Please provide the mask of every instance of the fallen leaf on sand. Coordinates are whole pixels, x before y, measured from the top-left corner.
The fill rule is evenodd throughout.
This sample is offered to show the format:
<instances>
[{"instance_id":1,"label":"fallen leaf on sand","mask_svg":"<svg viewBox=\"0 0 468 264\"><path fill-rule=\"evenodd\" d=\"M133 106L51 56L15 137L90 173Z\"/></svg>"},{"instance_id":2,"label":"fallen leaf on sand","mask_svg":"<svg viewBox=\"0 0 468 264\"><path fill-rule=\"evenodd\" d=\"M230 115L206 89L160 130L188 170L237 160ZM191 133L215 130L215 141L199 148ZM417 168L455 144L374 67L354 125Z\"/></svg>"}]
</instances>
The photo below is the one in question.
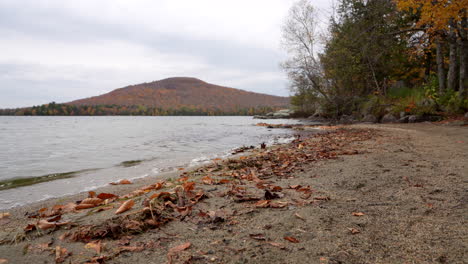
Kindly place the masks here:
<instances>
[{"instance_id":1,"label":"fallen leaf on sand","mask_svg":"<svg viewBox=\"0 0 468 264\"><path fill-rule=\"evenodd\" d=\"M9 262L8 261L7 259L0 259L0 264L4 264Z\"/></svg>"},{"instance_id":2,"label":"fallen leaf on sand","mask_svg":"<svg viewBox=\"0 0 468 264\"><path fill-rule=\"evenodd\" d=\"M98 198L87 198L83 200L80 204L89 204L98 205L102 203L103 201L102 199Z\"/></svg>"},{"instance_id":3,"label":"fallen leaf on sand","mask_svg":"<svg viewBox=\"0 0 468 264\"><path fill-rule=\"evenodd\" d=\"M53 228L57 225L55 223L47 222L49 221L43 219L39 221L37 225L40 229L46 230L47 229Z\"/></svg>"},{"instance_id":4,"label":"fallen leaf on sand","mask_svg":"<svg viewBox=\"0 0 468 264\"><path fill-rule=\"evenodd\" d=\"M22 229L26 232L32 231L36 229L36 226L33 224L29 224L24 228Z\"/></svg>"},{"instance_id":5,"label":"fallen leaf on sand","mask_svg":"<svg viewBox=\"0 0 468 264\"><path fill-rule=\"evenodd\" d=\"M120 181L119 180L119 184L132 184L132 182L128 181L130 180L124 179Z\"/></svg>"},{"instance_id":6,"label":"fallen leaf on sand","mask_svg":"<svg viewBox=\"0 0 468 264\"><path fill-rule=\"evenodd\" d=\"M88 194L88 198L95 198L96 197L96 193L93 191L89 191Z\"/></svg>"},{"instance_id":7,"label":"fallen leaf on sand","mask_svg":"<svg viewBox=\"0 0 468 264\"><path fill-rule=\"evenodd\" d=\"M101 193L96 197L103 200L109 199L116 198L119 196L109 193Z\"/></svg>"},{"instance_id":8,"label":"fallen leaf on sand","mask_svg":"<svg viewBox=\"0 0 468 264\"><path fill-rule=\"evenodd\" d=\"M289 241L290 242L295 243L299 243L299 239L298 241L296 238L288 236L287 236L285 237L284 238L284 239Z\"/></svg>"},{"instance_id":9,"label":"fallen leaf on sand","mask_svg":"<svg viewBox=\"0 0 468 264\"><path fill-rule=\"evenodd\" d=\"M305 218L300 215L297 213L293 214L298 218L305 221Z\"/></svg>"},{"instance_id":10,"label":"fallen leaf on sand","mask_svg":"<svg viewBox=\"0 0 468 264\"><path fill-rule=\"evenodd\" d=\"M364 216L365 214L361 212L353 212L352 215L355 216Z\"/></svg>"},{"instance_id":11,"label":"fallen leaf on sand","mask_svg":"<svg viewBox=\"0 0 468 264\"><path fill-rule=\"evenodd\" d=\"M129 200L125 202L116 210L115 214L119 214L124 212L132 208L134 205L135 204L133 200Z\"/></svg>"},{"instance_id":12,"label":"fallen leaf on sand","mask_svg":"<svg viewBox=\"0 0 468 264\"><path fill-rule=\"evenodd\" d=\"M0 213L0 219L9 218L10 217L10 213L6 212L2 213Z\"/></svg>"},{"instance_id":13,"label":"fallen leaf on sand","mask_svg":"<svg viewBox=\"0 0 468 264\"><path fill-rule=\"evenodd\" d=\"M91 249L95 250L97 254L101 254L102 249L102 245L101 240L97 240L99 241L95 241L87 243L85 246L86 249Z\"/></svg>"},{"instance_id":14,"label":"fallen leaf on sand","mask_svg":"<svg viewBox=\"0 0 468 264\"><path fill-rule=\"evenodd\" d=\"M79 210L84 209L92 208L96 206L97 205L91 204L80 204L76 206L75 209Z\"/></svg>"},{"instance_id":15,"label":"fallen leaf on sand","mask_svg":"<svg viewBox=\"0 0 468 264\"><path fill-rule=\"evenodd\" d=\"M63 248L59 246L56 246L55 255L56 255L55 258L56 263L61 263L65 261L65 258L72 254L68 252L66 248Z\"/></svg>"},{"instance_id":16,"label":"fallen leaf on sand","mask_svg":"<svg viewBox=\"0 0 468 264\"><path fill-rule=\"evenodd\" d=\"M169 264L170 263L172 263L172 257L177 253L184 250L189 248L191 245L191 243L190 242L186 242L186 243L176 246L170 249L169 250L167 256Z\"/></svg>"},{"instance_id":17,"label":"fallen leaf on sand","mask_svg":"<svg viewBox=\"0 0 468 264\"><path fill-rule=\"evenodd\" d=\"M278 247L281 249L285 249L286 248L283 244L274 242L265 242L273 246Z\"/></svg>"},{"instance_id":18,"label":"fallen leaf on sand","mask_svg":"<svg viewBox=\"0 0 468 264\"><path fill-rule=\"evenodd\" d=\"M260 208L267 208L269 205L270 201L268 200L261 200L255 203L255 207Z\"/></svg>"},{"instance_id":19,"label":"fallen leaf on sand","mask_svg":"<svg viewBox=\"0 0 468 264\"><path fill-rule=\"evenodd\" d=\"M273 208L283 208L287 206L288 204L288 202L275 201L271 201L270 203L270 207Z\"/></svg>"},{"instance_id":20,"label":"fallen leaf on sand","mask_svg":"<svg viewBox=\"0 0 468 264\"><path fill-rule=\"evenodd\" d=\"M266 238L264 234L258 233L260 234L249 234L249 235L252 239L259 240L266 240Z\"/></svg>"},{"instance_id":21,"label":"fallen leaf on sand","mask_svg":"<svg viewBox=\"0 0 468 264\"><path fill-rule=\"evenodd\" d=\"M202 182L208 185L212 185L213 184L213 180L210 176L206 176L202 178Z\"/></svg>"},{"instance_id":22,"label":"fallen leaf on sand","mask_svg":"<svg viewBox=\"0 0 468 264\"><path fill-rule=\"evenodd\" d=\"M348 228L348 229L351 233L352 234L357 234L361 232L357 229L353 228Z\"/></svg>"}]
</instances>

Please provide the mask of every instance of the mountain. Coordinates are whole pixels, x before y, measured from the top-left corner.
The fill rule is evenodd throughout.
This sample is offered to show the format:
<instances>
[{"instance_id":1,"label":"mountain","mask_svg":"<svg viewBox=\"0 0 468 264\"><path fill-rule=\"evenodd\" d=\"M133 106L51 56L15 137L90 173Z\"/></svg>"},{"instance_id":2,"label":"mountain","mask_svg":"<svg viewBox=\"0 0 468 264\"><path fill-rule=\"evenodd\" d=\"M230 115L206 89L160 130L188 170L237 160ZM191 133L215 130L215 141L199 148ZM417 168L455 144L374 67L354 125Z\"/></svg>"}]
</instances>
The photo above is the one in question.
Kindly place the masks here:
<instances>
[{"instance_id":1,"label":"mountain","mask_svg":"<svg viewBox=\"0 0 468 264\"><path fill-rule=\"evenodd\" d=\"M68 105L83 106L108 105L133 106L138 105L148 107L157 107L163 109L177 109L183 107L188 107L200 109L218 109L222 111L235 111L236 109L247 108L265 107L279 108L289 106L289 98L244 91L242 90L211 84L195 78L183 77L175 77L152 82L129 86L111 91L111 92L101 95L69 102Z\"/></svg>"}]
</instances>

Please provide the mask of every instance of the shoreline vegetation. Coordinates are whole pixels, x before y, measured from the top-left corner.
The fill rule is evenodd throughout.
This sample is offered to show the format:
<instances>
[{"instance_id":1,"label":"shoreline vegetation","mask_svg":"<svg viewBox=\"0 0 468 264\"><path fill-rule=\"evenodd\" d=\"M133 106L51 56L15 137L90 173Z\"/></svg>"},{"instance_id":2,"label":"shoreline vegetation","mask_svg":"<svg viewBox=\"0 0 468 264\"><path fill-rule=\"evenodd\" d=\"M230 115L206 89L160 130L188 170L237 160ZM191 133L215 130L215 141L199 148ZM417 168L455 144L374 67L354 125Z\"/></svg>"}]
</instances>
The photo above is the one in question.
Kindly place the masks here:
<instances>
[{"instance_id":1,"label":"shoreline vegetation","mask_svg":"<svg viewBox=\"0 0 468 264\"><path fill-rule=\"evenodd\" d=\"M0 232L0 259L5 263L52 262L61 263L142 263L150 260L155 263L264 263L385 263L402 262L425 263L456 263L462 261L467 248L462 239L468 235L462 219L466 212L466 202L462 197L466 171L467 146L461 142L468 142L467 128L436 123L421 124L365 125L332 126L322 127L323 133L307 135L303 134L291 143L277 146L240 151L235 158L215 159L209 164L189 170L178 171L159 178L146 178L135 182L121 181L89 193L54 199L13 209L0 213L0 222L4 228ZM295 128L307 130L307 126Z\"/></svg>"},{"instance_id":2,"label":"shoreline vegetation","mask_svg":"<svg viewBox=\"0 0 468 264\"><path fill-rule=\"evenodd\" d=\"M21 108L0 109L0 116L112 116L116 115L123 116L232 116L244 116L261 115L281 109L282 107L261 106L253 107L238 107L234 110L229 110L217 108L207 107L181 106L176 108L168 108L154 107L142 105L118 105L114 104L108 105L81 105L61 104L53 102L37 106Z\"/></svg>"}]
</instances>

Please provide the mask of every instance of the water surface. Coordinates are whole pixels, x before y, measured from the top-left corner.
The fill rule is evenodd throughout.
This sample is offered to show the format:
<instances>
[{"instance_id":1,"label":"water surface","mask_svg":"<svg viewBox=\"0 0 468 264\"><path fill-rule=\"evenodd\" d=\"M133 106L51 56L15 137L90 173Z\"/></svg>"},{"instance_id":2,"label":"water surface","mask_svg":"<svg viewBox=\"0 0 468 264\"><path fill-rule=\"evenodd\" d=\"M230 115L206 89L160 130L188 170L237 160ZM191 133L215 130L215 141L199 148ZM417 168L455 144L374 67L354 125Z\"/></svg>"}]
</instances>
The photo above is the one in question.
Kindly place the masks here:
<instances>
[{"instance_id":1,"label":"water surface","mask_svg":"<svg viewBox=\"0 0 468 264\"><path fill-rule=\"evenodd\" d=\"M258 145L263 142L272 143L292 136L292 130L270 129L253 125L261 121L246 117L138 117L124 116L72 117L20 117L0 116L0 209L22 205L26 203L93 189L123 178L132 179L156 175L161 172L196 164L218 157L228 155L233 148L245 145ZM297 123L297 120L268 120L269 123Z\"/></svg>"}]
</instances>

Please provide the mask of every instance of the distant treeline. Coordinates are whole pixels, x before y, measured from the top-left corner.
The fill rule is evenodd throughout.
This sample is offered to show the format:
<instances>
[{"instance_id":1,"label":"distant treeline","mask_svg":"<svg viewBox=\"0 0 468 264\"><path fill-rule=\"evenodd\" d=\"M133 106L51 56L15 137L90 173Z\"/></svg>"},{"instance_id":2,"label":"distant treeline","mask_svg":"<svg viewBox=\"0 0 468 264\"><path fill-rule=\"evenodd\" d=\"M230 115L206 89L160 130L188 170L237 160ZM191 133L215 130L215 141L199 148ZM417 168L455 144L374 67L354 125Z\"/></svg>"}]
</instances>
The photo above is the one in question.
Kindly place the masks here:
<instances>
[{"instance_id":1,"label":"distant treeline","mask_svg":"<svg viewBox=\"0 0 468 264\"><path fill-rule=\"evenodd\" d=\"M107 116L105 115L140 116L213 116L232 115L243 116L260 115L280 109L277 107L267 107L241 108L228 111L215 108L201 108L186 106L179 107L175 109L164 109L156 107L149 107L141 105L132 106L112 105L80 105L58 104L52 101L51 103L42 105L25 108L7 109L0 109L0 115L33 116Z\"/></svg>"}]
</instances>

